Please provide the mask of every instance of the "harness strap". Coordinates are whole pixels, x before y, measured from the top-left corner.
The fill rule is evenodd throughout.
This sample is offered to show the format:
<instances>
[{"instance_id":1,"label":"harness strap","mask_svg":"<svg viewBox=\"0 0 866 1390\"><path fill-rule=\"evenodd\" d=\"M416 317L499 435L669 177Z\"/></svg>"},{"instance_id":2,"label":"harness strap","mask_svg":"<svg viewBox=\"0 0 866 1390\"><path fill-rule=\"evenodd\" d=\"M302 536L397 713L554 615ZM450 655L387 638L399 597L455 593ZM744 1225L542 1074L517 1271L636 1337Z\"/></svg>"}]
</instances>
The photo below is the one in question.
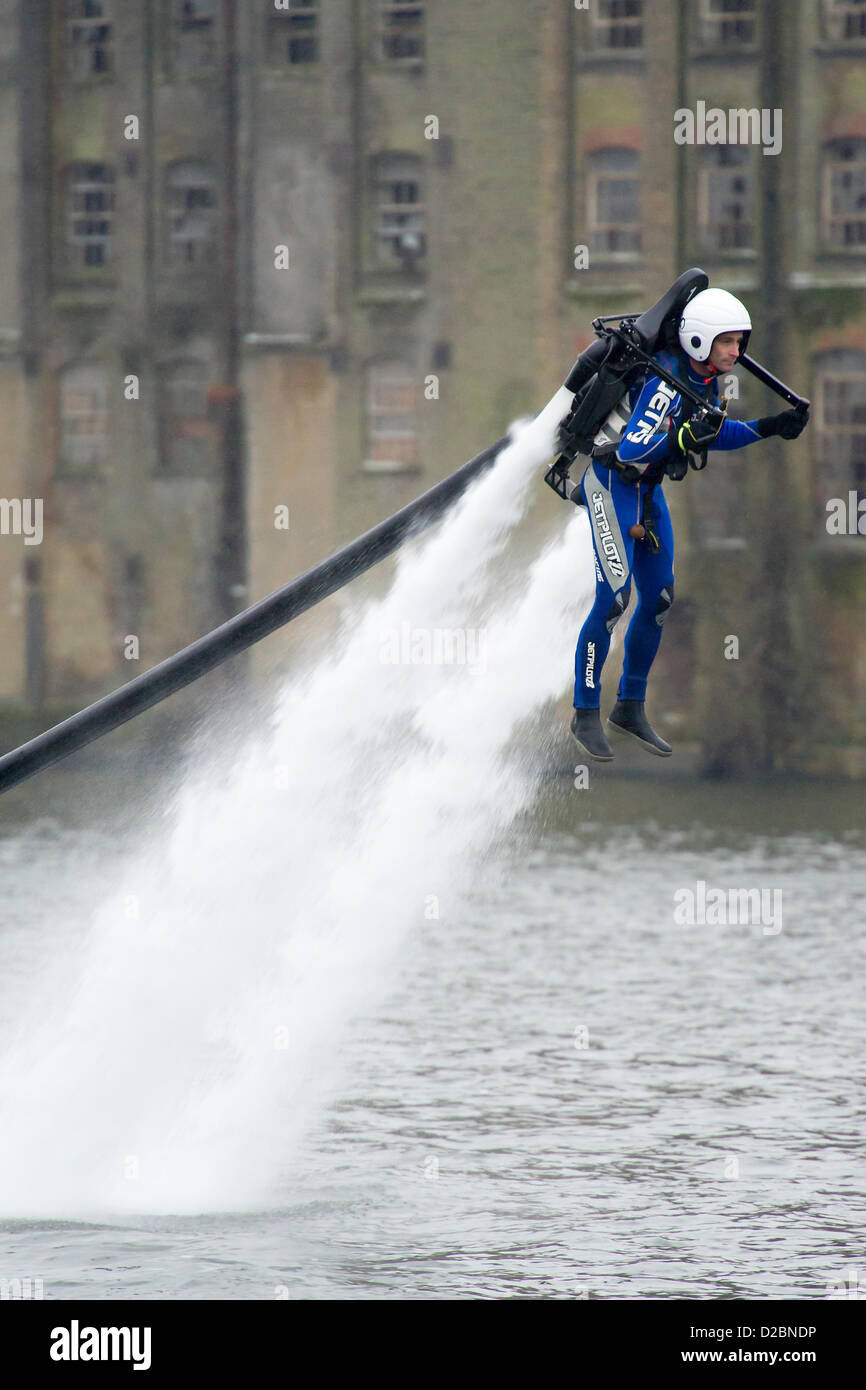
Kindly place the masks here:
<instances>
[{"instance_id":1,"label":"harness strap","mask_svg":"<svg viewBox=\"0 0 866 1390\"><path fill-rule=\"evenodd\" d=\"M660 549L660 542L654 528L654 508L653 499L657 482L652 482L643 495L642 502L640 523L643 527L644 533L643 538L647 543L653 553L658 553Z\"/></svg>"}]
</instances>

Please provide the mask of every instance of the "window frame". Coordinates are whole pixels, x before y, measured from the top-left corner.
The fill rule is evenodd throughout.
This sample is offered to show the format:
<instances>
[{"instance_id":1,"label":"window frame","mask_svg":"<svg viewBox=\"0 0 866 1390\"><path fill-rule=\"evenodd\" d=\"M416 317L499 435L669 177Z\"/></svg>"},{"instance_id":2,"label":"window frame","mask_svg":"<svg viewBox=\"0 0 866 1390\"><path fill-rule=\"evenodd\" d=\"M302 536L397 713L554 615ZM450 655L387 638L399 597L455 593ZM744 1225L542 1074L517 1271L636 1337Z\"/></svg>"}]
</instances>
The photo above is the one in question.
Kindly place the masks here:
<instances>
[{"instance_id":1,"label":"window frame","mask_svg":"<svg viewBox=\"0 0 866 1390\"><path fill-rule=\"evenodd\" d=\"M866 495L866 420L840 423L838 409L832 411L832 424L827 423L828 384L855 382L862 387L864 417L866 417L866 353L858 349L838 348L817 355L813 364L813 397L815 405L815 444L813 452L814 483L813 493L822 528L826 530L826 504L831 495L830 488L839 488L843 494L852 490ZM858 464L849 456L833 470L828 458L837 450L840 437L848 439L861 438L864 443L862 463ZM860 363L861 371L854 366L853 358ZM857 468L862 476L856 477Z\"/></svg>"},{"instance_id":2,"label":"window frame","mask_svg":"<svg viewBox=\"0 0 866 1390\"><path fill-rule=\"evenodd\" d=\"M400 3L399 0L376 0L375 31L375 48L377 60L388 67L412 66L419 67L426 62L427 23L427 7L426 0L418 0ZM418 11L421 20L418 26L420 49L418 53L396 54L387 52L386 39L394 34L394 29L386 23L388 15L395 16L402 11Z\"/></svg>"},{"instance_id":3,"label":"window frame","mask_svg":"<svg viewBox=\"0 0 866 1390\"><path fill-rule=\"evenodd\" d=\"M421 382L419 376L401 360L396 358L379 358L368 362L365 369L363 402L364 409L362 473L372 475L381 475L422 472L420 402ZM408 457L389 459L374 458L375 440L409 440L413 446ZM412 398L410 407L402 410L377 397L381 390L396 387L411 388ZM394 426L376 429L375 424L376 417L393 419L403 414L410 420L409 428Z\"/></svg>"},{"instance_id":4,"label":"window frame","mask_svg":"<svg viewBox=\"0 0 866 1390\"><path fill-rule=\"evenodd\" d=\"M755 238L756 234L754 164L750 147L742 145L704 146L698 170L698 210L697 222L698 240L703 250L724 255L756 254ZM749 215L748 221L741 224L735 222L712 222L711 217L711 186L714 180L724 175L735 176L738 168L748 183L743 203ZM713 234L715 228L745 226L749 234L747 244L736 246L724 246L721 239ZM741 150L745 157L738 163L713 162L718 158L716 152L724 149Z\"/></svg>"},{"instance_id":5,"label":"window frame","mask_svg":"<svg viewBox=\"0 0 866 1390\"><path fill-rule=\"evenodd\" d=\"M289 9L275 9L271 0L271 7L266 19L265 42L266 47L265 62L268 68L293 73L315 73L321 70L321 16L322 12L320 0L308 0L304 3L292 0ZM282 31L288 53L292 40L293 19L310 17L313 21L308 35L301 33L300 38L308 37L314 46L315 52L312 58L294 62L286 55L279 57L274 56L276 35ZM298 25L297 29L302 30L304 26Z\"/></svg>"},{"instance_id":6,"label":"window frame","mask_svg":"<svg viewBox=\"0 0 866 1390\"><path fill-rule=\"evenodd\" d=\"M590 33L590 48L594 54L635 55L642 54L645 48L645 34L646 8L644 0L630 0L640 6L639 15L612 15L606 12L602 14L602 7L608 7L623 3L629 3L629 0L595 0L589 9ZM609 38L617 32L637 28L639 32L639 41L635 43L610 43ZM603 34L607 35L608 41L604 41Z\"/></svg>"},{"instance_id":7,"label":"window frame","mask_svg":"<svg viewBox=\"0 0 866 1390\"><path fill-rule=\"evenodd\" d=\"M834 214L832 208L834 171L852 165L863 170L864 184L862 196L866 197L866 138L859 137L843 137L822 143L820 154L821 168L819 215L819 246L824 253L850 255L866 254L866 205L861 218L850 213ZM830 234L833 225L840 222L860 223L863 238L853 243L835 242ZM846 144L859 145L860 158L852 161L833 157L834 150Z\"/></svg>"},{"instance_id":8,"label":"window frame","mask_svg":"<svg viewBox=\"0 0 866 1390\"><path fill-rule=\"evenodd\" d=\"M65 165L61 172L62 219L60 228L61 238L61 260L64 271L76 275L93 276L113 270L116 202L115 194L117 182L114 166L102 160L75 160ZM103 189L109 204L100 210L74 207L76 198ZM75 231L75 222L93 222L103 221L108 225L104 233L92 234L80 234ZM87 262L85 249L80 258L75 251L76 247L85 248L92 245L105 246L105 256L97 262ZM104 170L108 176L104 179L79 177L78 182L73 182L77 170Z\"/></svg>"},{"instance_id":9,"label":"window frame","mask_svg":"<svg viewBox=\"0 0 866 1390\"><path fill-rule=\"evenodd\" d=\"M208 476L216 465L215 448L217 436L208 414L208 394L212 384L212 366L206 358L189 353L161 360L156 366L158 451L157 456L157 476L171 478ZM179 438L201 440L201 446L194 461L185 463L174 456L172 441ZM194 380L196 395L201 388L201 412L176 409L178 387L190 391ZM193 367L200 378L195 380L191 372L188 381L182 374ZM195 427L177 430L179 422Z\"/></svg>"},{"instance_id":10,"label":"window frame","mask_svg":"<svg viewBox=\"0 0 866 1390\"><path fill-rule=\"evenodd\" d=\"M208 44L202 46L209 48L212 54L211 62L187 62L181 55L186 51L187 41L183 36L196 32L196 27L203 33L208 32L200 25L185 19L181 9L189 0L168 0L168 30L172 71L186 78L201 78L215 75L219 69L220 43L220 6L217 0L212 0L212 14L201 19L210 19ZM190 43L189 52L194 51Z\"/></svg>"},{"instance_id":11,"label":"window frame","mask_svg":"<svg viewBox=\"0 0 866 1390\"><path fill-rule=\"evenodd\" d=\"M822 37L826 43L842 45L866 43L866 7L851 3L851 0L822 0L820 17ZM845 16L858 18L862 21L861 32L856 34L833 33L834 21Z\"/></svg>"},{"instance_id":12,"label":"window frame","mask_svg":"<svg viewBox=\"0 0 866 1390\"><path fill-rule=\"evenodd\" d=\"M221 259L220 232L221 206L216 170L210 160L185 157L171 161L164 167L163 182L163 228L162 247L163 263L167 270L176 272L181 271L196 274L218 267ZM173 204L172 194L182 188L208 187L214 197L212 203L203 205L212 209L209 221L210 233L208 237L192 238L175 235L174 228L175 219L183 220L196 210L189 205L183 210ZM172 183L172 172L186 167L200 169L210 174L209 184ZM211 245L213 254L199 259L175 255L173 248L184 242L188 245Z\"/></svg>"},{"instance_id":13,"label":"window frame","mask_svg":"<svg viewBox=\"0 0 866 1390\"><path fill-rule=\"evenodd\" d=\"M717 45L727 50L753 48L758 42L758 9L756 0L749 0L752 9L727 11L716 9L719 0L701 0L697 16L699 39L702 46L707 47ZM725 35L725 25L736 25L745 20L750 23L751 31L748 37Z\"/></svg>"},{"instance_id":14,"label":"window frame","mask_svg":"<svg viewBox=\"0 0 866 1390\"><path fill-rule=\"evenodd\" d=\"M64 0L63 8L65 59L64 65L67 76L75 81L86 82L112 80L115 71L114 54L114 17L111 13L110 0L95 0L110 12L99 16L71 15L70 11L74 8L84 9L89 0ZM82 71L80 55L103 49L107 56L107 64L104 69ZM103 41L73 40L73 30L80 30L83 35L101 28L108 31Z\"/></svg>"},{"instance_id":15,"label":"window frame","mask_svg":"<svg viewBox=\"0 0 866 1390\"><path fill-rule=\"evenodd\" d=\"M587 225L591 256L609 260L618 259L638 259L643 253L643 221L641 203L642 179L640 152L631 146L604 146L587 155L586 178ZM602 225L599 219L599 184L601 179L630 179L636 186L635 196L637 215L633 224L609 223ZM609 245L599 247L598 238L601 232L621 231L623 226L634 227L636 245L625 248L614 248ZM601 156L611 153L628 153L634 157L634 169L601 168Z\"/></svg>"},{"instance_id":16,"label":"window frame","mask_svg":"<svg viewBox=\"0 0 866 1390\"><path fill-rule=\"evenodd\" d=\"M107 365L102 361L86 358L77 358L66 363L58 370L57 391L57 418L58 424L56 470L57 476L74 477L105 473L110 458L111 428L111 417L109 397L109 373ZM75 439L77 431L68 431L68 422L91 417L102 419L103 432L86 434L83 438L102 441L95 458L90 457L85 460L74 458L74 446L70 451L69 438ZM71 380L75 374L96 376L99 381L99 388L91 388L91 392L101 389L102 399L95 407L91 404L87 409L69 410L67 394L73 388L83 392L83 386L72 387Z\"/></svg>"},{"instance_id":17,"label":"window frame","mask_svg":"<svg viewBox=\"0 0 866 1390\"><path fill-rule=\"evenodd\" d=\"M424 163L420 155L397 151L386 151L374 157L372 163L372 192L374 212L373 243L373 262L377 270L387 273L405 274L419 270L428 257L427 223L427 204L425 194ZM402 258L396 248L397 235L402 227L403 231L414 232L420 239L420 249L416 255ZM383 191L389 187L393 189L400 186L414 186L418 195L415 199L383 198ZM401 163L405 165L402 176L394 177ZM387 242L393 243L389 254L383 248ZM389 162L392 167L391 176L386 175ZM396 219L406 219L399 224Z\"/></svg>"}]
</instances>

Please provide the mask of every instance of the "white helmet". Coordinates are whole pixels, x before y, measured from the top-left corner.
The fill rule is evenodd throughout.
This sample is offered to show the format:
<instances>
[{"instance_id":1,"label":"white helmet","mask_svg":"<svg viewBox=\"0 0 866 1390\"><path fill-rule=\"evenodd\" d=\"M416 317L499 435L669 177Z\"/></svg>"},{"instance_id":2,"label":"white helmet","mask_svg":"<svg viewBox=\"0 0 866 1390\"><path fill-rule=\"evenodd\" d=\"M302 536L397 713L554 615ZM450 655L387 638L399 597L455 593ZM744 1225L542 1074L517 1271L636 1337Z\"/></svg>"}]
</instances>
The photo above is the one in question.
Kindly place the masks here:
<instances>
[{"instance_id":1,"label":"white helmet","mask_svg":"<svg viewBox=\"0 0 866 1390\"><path fill-rule=\"evenodd\" d=\"M751 328L751 319L744 305L733 295L723 289L709 288L698 293L686 304L679 326L679 342L684 352L696 361L703 362L709 358L714 340L721 333L743 330L745 334L739 351L745 353Z\"/></svg>"}]
</instances>

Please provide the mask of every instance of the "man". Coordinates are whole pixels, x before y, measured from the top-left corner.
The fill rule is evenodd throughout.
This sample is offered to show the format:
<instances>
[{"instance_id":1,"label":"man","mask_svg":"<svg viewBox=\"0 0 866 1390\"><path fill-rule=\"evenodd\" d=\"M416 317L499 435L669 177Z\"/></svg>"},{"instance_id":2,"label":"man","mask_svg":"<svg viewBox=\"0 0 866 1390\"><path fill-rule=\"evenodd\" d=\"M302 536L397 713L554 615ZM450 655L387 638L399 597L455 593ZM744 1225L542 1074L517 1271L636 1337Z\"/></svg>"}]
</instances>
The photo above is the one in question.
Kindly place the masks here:
<instances>
[{"instance_id":1,"label":"man","mask_svg":"<svg viewBox=\"0 0 866 1390\"><path fill-rule=\"evenodd\" d=\"M660 643L663 623L674 598L673 537L669 509L660 485L665 474L682 478L693 452L736 449L776 434L788 439L797 438L807 423L808 407L786 410L775 416L744 422L727 419L706 421L696 409L684 412L682 396L649 369L644 381L637 383L597 437L580 487L592 528L597 583L595 601L579 635L575 658L574 716L570 727L581 749L595 760L609 761L614 755L600 722L601 675L614 628L628 605L633 578L639 599L625 635L623 669L615 706L608 719L609 728L637 739L650 753L669 757L672 747L654 731L645 713L646 680ZM730 371L748 342L752 322L744 304L723 289L709 288L695 295L686 305L678 330L680 351L657 353L659 364L688 384L718 407L718 376Z\"/></svg>"}]
</instances>

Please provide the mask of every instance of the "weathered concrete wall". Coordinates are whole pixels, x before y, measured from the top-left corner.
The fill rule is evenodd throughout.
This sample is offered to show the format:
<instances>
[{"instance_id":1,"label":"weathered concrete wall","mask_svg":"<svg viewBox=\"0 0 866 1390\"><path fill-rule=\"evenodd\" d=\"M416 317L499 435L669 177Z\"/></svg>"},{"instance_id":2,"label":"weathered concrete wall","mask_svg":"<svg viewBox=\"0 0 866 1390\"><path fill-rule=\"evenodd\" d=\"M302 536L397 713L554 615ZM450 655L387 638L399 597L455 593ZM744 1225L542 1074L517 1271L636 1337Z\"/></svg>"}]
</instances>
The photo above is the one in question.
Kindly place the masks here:
<instances>
[{"instance_id":1,"label":"weathered concrete wall","mask_svg":"<svg viewBox=\"0 0 866 1390\"><path fill-rule=\"evenodd\" d=\"M333 544L331 517L335 492L333 427L336 417L336 384L325 360L269 351L247 356L243 377L247 416L248 472L249 484L247 510L250 541L250 590L255 599L266 595L328 554ZM288 529L284 528L282 508L288 508Z\"/></svg>"}]
</instances>

